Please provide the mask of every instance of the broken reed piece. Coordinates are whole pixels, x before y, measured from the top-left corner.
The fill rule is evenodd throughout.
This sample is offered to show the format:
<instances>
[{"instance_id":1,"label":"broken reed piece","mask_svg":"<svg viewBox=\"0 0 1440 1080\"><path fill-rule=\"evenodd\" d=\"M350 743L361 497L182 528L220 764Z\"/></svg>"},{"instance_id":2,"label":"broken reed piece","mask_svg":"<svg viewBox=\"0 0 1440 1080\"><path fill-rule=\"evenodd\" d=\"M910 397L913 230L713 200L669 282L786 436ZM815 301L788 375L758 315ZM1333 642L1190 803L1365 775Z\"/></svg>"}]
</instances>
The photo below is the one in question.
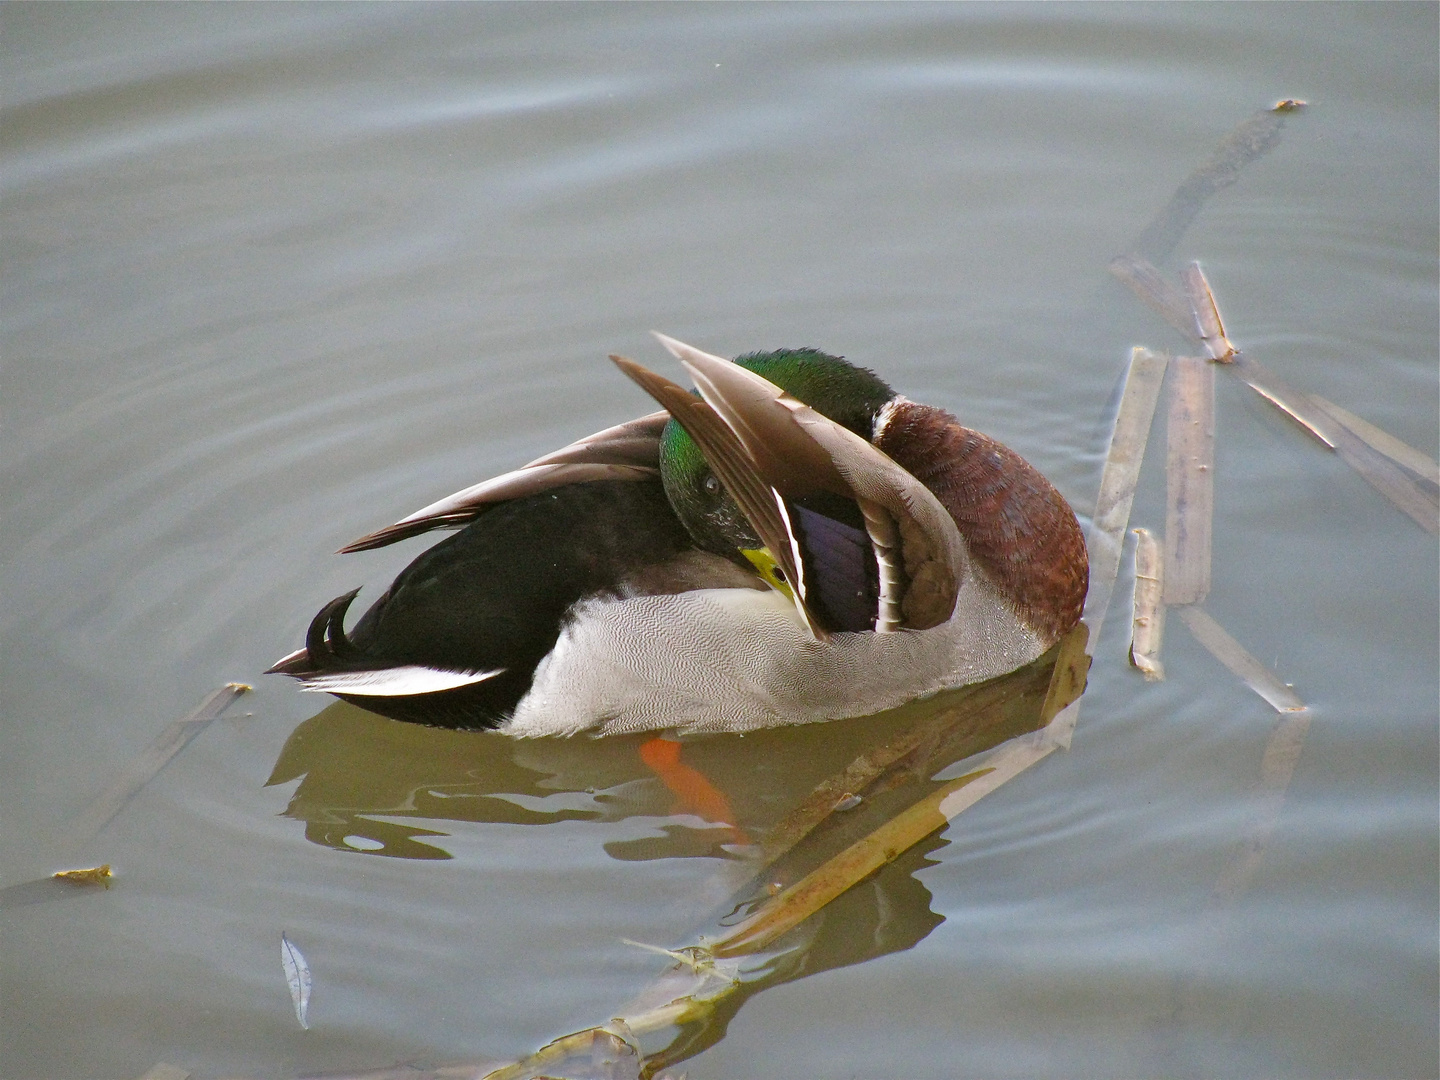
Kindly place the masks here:
<instances>
[{"instance_id":1,"label":"broken reed piece","mask_svg":"<svg viewBox=\"0 0 1440 1080\"><path fill-rule=\"evenodd\" d=\"M1313 393L1310 399L1337 422L1373 449L1432 484L1440 485L1440 467L1434 460L1395 437L1342 408Z\"/></svg>"},{"instance_id":2,"label":"broken reed piece","mask_svg":"<svg viewBox=\"0 0 1440 1080\"><path fill-rule=\"evenodd\" d=\"M92 802L76 826L77 840L83 840L94 836L176 755L211 722L218 717L239 697L253 688L245 684L230 683L212 692L188 715L167 725L116 781Z\"/></svg>"},{"instance_id":3,"label":"broken reed piece","mask_svg":"<svg viewBox=\"0 0 1440 1080\"><path fill-rule=\"evenodd\" d=\"M1130 661L1150 682L1164 679L1164 669L1159 657L1163 635L1165 607L1162 599L1164 570L1159 543L1149 531L1143 528L1136 528L1135 577Z\"/></svg>"},{"instance_id":4,"label":"broken reed piece","mask_svg":"<svg viewBox=\"0 0 1440 1080\"><path fill-rule=\"evenodd\" d=\"M1314 405L1308 394L1295 389L1254 360L1241 355L1233 360L1231 365L1239 377L1259 395L1328 449L1333 451L1337 449L1336 425Z\"/></svg>"},{"instance_id":5,"label":"broken reed piece","mask_svg":"<svg viewBox=\"0 0 1440 1080\"><path fill-rule=\"evenodd\" d=\"M1317 409L1309 395L1293 389L1254 362L1244 358L1226 335L1215 297L1199 262L1192 262L1182 272L1187 302L1192 312L1198 339L1213 360L1227 364L1234 364L1238 373L1255 391L1295 421L1330 449L1336 449L1332 426Z\"/></svg>"},{"instance_id":6,"label":"broken reed piece","mask_svg":"<svg viewBox=\"0 0 1440 1080\"><path fill-rule=\"evenodd\" d=\"M1334 451L1366 481L1432 535L1440 532L1440 493L1430 478L1429 458L1417 463L1417 469L1385 448L1405 445L1368 424L1366 435L1352 429L1309 394L1297 390L1238 350L1227 364L1249 386L1328 449ZM1190 303L1155 267L1136 255L1123 255L1112 261L1110 271L1191 342L1204 345L1194 313L1181 315Z\"/></svg>"},{"instance_id":7,"label":"broken reed piece","mask_svg":"<svg viewBox=\"0 0 1440 1080\"><path fill-rule=\"evenodd\" d=\"M580 1075L608 1080L637 1080L642 1074L642 1057L633 1042L633 1034L617 1020L608 1025L589 1028L555 1039L527 1057L481 1073L478 1069L445 1069L432 1072L413 1071L414 1080L442 1080L468 1080L534 1080L538 1078ZM397 1069L385 1074L384 1080L411 1080L412 1066L401 1066L406 1070L403 1074Z\"/></svg>"},{"instance_id":8,"label":"broken reed piece","mask_svg":"<svg viewBox=\"0 0 1440 1080\"><path fill-rule=\"evenodd\" d=\"M1198 263L1192 263L1183 274L1199 333L1214 360L1234 365L1246 383L1334 452L1407 515L1432 534L1440 533L1440 492L1435 491L1433 463L1397 439L1315 396L1294 390L1259 365L1242 356L1226 338L1213 293ZM1395 463L1410 469L1430 486L1419 485Z\"/></svg>"},{"instance_id":9,"label":"broken reed piece","mask_svg":"<svg viewBox=\"0 0 1440 1080\"><path fill-rule=\"evenodd\" d=\"M1432 535L1440 534L1440 492L1433 483L1423 480L1397 465L1389 458L1342 424L1337 427L1336 450L1340 457L1403 512Z\"/></svg>"},{"instance_id":10,"label":"broken reed piece","mask_svg":"<svg viewBox=\"0 0 1440 1080\"><path fill-rule=\"evenodd\" d=\"M635 1036L702 1020L745 985L736 959L761 951L792 930L850 888L946 824L948 818L940 809L941 802L989 770L979 770L945 784L822 864L791 887L770 898L751 915L718 938L677 950L658 950L674 957L676 962L611 1021L552 1041L535 1053L485 1074L484 1080L523 1080L550 1074L547 1067L590 1048L595 1038L615 1050L606 1036L616 1036L639 1055ZM646 1058L664 1058L664 1051Z\"/></svg>"},{"instance_id":11,"label":"broken reed piece","mask_svg":"<svg viewBox=\"0 0 1440 1080\"><path fill-rule=\"evenodd\" d=\"M1167 425L1167 502L1164 541L1164 602L1168 605L1189 604L1201 602L1210 591L1214 493L1215 396L1214 368L1209 360L1196 357L1176 357L1170 362L1170 398Z\"/></svg>"},{"instance_id":12,"label":"broken reed piece","mask_svg":"<svg viewBox=\"0 0 1440 1080\"><path fill-rule=\"evenodd\" d=\"M1186 288L1189 304L1194 315L1196 329L1212 360L1223 363L1233 362L1239 350L1228 340L1213 293L1198 262L1193 262L1182 271L1182 280Z\"/></svg>"},{"instance_id":13,"label":"broken reed piece","mask_svg":"<svg viewBox=\"0 0 1440 1080\"><path fill-rule=\"evenodd\" d=\"M1043 656L1015 672L932 699L943 704L930 716L868 748L841 770L822 781L764 836L759 878L770 883L775 863L838 813L846 815L862 803L873 803L872 797L911 782L924 780L952 764L991 750L1001 743L1048 725L1060 711L1083 693L1089 666L1087 626L1082 621ZM1016 704L1038 699L1038 713L1012 714Z\"/></svg>"},{"instance_id":14,"label":"broken reed piece","mask_svg":"<svg viewBox=\"0 0 1440 1080\"><path fill-rule=\"evenodd\" d=\"M1090 583L1083 616L1089 630L1090 650L1096 645L1118 572L1138 478L1168 357L1139 346L1132 351L1087 541L1090 558Z\"/></svg>"},{"instance_id":15,"label":"broken reed piece","mask_svg":"<svg viewBox=\"0 0 1440 1080\"><path fill-rule=\"evenodd\" d=\"M557 1039L533 1055L487 1073L484 1080L528 1080L543 1067L590 1046L590 1038L616 1034L631 1048L637 1045L636 1035L703 1022L726 1000L746 987L740 964L743 957L762 951L855 885L939 829L965 809L1035 763L1069 743L1089 665L1087 627L1082 622L1059 645L1040 714L1045 726L1002 744L963 775L935 788L830 858L793 885L767 898L740 924L725 929L721 935L678 950L656 949L677 961L606 1024ZM665 1062L666 1049L644 1057L647 1069Z\"/></svg>"},{"instance_id":16,"label":"broken reed piece","mask_svg":"<svg viewBox=\"0 0 1440 1080\"><path fill-rule=\"evenodd\" d=\"M1176 611L1198 641L1228 669L1243 681L1279 713L1298 712L1307 708L1294 691L1252 655L1199 606L1179 606Z\"/></svg>"},{"instance_id":17,"label":"broken reed piece","mask_svg":"<svg viewBox=\"0 0 1440 1080\"><path fill-rule=\"evenodd\" d=\"M1325 408L1318 399L1292 388L1254 361L1241 355L1233 365L1236 373L1259 394L1293 419L1318 440L1332 450L1366 481L1420 526L1433 535L1440 533L1440 492L1421 470L1412 470L1370 440L1411 449L1397 439L1362 421L1371 438L1363 437L1336 414ZM1426 472L1430 463L1424 458Z\"/></svg>"}]
</instances>

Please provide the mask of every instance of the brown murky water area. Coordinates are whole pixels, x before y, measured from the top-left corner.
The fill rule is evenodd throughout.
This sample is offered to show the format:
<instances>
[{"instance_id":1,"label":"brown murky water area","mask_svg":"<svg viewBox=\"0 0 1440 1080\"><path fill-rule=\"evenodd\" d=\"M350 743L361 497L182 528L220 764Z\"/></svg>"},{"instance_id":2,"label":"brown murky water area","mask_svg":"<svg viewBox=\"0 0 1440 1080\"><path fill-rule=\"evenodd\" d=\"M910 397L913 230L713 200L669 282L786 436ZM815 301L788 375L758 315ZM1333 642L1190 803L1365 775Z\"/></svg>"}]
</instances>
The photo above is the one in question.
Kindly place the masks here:
<instances>
[{"instance_id":1,"label":"brown murky water area","mask_svg":"<svg viewBox=\"0 0 1440 1080\"><path fill-rule=\"evenodd\" d=\"M1179 536L1167 466L1188 508L1213 504L1213 528L1184 534L1210 554L1208 582L1156 554L1172 586L1155 682L1129 664L1134 537L1127 541L1072 742L983 796L774 943L735 961L742 986L686 1027L635 1036L653 1064L692 1076L1435 1076L1439 1071L1440 558L1424 517L1436 484L1374 433L1375 426L1433 463L1440 440L1437 322L1437 9L1434 5L884 6L9 5L0 10L0 355L4 362L0 531L0 1073L7 1077L293 1077L315 1074L471 1075L618 1014L672 964L654 951L716 940L912 802L986 765L965 756L1035 728L1049 670L871 719L686 742L683 759L723 789L735 819L723 825L686 806L640 761L637 738L516 741L398 724L257 674L298 642L319 604L360 584L369 599L430 540L341 557L333 549L431 500L654 407L604 359L617 351L673 375L652 327L718 353L814 344L877 370L907 396L942 406L1031 459L1090 523L1132 346L1204 356L1203 327L1181 336L1107 270L1117 254L1147 250L1184 315L1196 291L1180 272L1199 259L1243 364L1172 368L1155 420L1128 524ZM818 783L951 709L971 720L837 812L758 878L754 853L787 833ZM1236 126L1282 98L1305 99L1272 146L1211 187L1197 216L1141 233ZM1332 452L1255 390L1294 390L1340 443ZM302 1030L280 960L281 933L302 952L314 981ZM1219 630L1252 654L1248 685L1219 662ZM222 711L206 695L233 680L256 686ZM53 871L104 866L91 884L50 881ZM1167 456L1167 423L1201 433Z\"/></svg>"}]
</instances>

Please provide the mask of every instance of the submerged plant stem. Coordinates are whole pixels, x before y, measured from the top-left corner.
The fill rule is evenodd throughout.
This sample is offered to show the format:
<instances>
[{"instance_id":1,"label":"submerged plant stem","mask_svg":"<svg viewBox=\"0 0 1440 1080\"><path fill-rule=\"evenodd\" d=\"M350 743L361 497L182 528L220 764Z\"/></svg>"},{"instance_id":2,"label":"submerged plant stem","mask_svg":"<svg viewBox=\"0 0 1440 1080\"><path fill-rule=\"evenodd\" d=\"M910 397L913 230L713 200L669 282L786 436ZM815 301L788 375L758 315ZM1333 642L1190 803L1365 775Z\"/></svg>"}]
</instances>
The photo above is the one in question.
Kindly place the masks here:
<instances>
[{"instance_id":1,"label":"submerged plant stem","mask_svg":"<svg viewBox=\"0 0 1440 1080\"><path fill-rule=\"evenodd\" d=\"M250 686L239 683L230 683L212 692L190 713L166 726L113 784L94 800L82 816L76 828L78 841L88 839L96 834L197 735L211 722L220 716L238 697L251 690Z\"/></svg>"}]
</instances>

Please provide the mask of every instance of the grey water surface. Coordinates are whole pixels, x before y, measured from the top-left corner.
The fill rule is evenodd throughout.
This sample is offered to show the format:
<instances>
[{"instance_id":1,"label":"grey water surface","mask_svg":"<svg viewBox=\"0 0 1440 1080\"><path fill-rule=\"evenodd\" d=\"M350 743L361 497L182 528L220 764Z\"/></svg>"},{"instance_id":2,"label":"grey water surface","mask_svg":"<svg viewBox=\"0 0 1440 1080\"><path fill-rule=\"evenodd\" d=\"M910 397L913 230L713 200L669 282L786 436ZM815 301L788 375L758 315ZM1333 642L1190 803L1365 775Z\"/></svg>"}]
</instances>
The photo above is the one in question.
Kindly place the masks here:
<instances>
[{"instance_id":1,"label":"grey water surface","mask_svg":"<svg viewBox=\"0 0 1440 1080\"><path fill-rule=\"evenodd\" d=\"M658 328L718 354L809 344L842 354L1024 453L1085 516L1093 504L1117 380L1131 346L1186 347L1105 270L1234 125L1283 97L1307 99L1276 147L1206 204L1167 266L1202 260L1235 341L1266 366L1434 457L1439 439L1436 5L9 5L0 6L0 901L0 1011L0 1074L12 1079L137 1077L161 1061L203 1077L263 1077L516 1057L567 1031L606 1020L665 965L622 938L676 947L703 925L734 867L705 821L673 810L626 740L522 743L385 722L258 672L296 646L320 604L360 584L364 604L430 540L341 557L335 548L443 495L654 407L604 359L612 351L680 377L647 332ZM1218 907L1211 892L1257 821L1261 758L1277 716L1170 620L1163 683L1146 683L1127 664L1128 559L1097 653L1074 744L969 809L922 851L854 891L802 964L747 1001L685 1069L690 1077L1435 1077L1440 899L1436 541L1293 424L1221 371L1213 589L1206 608L1313 708L1302 754L1248 890ZM865 743L857 725L690 743L746 822L765 823ZM257 687L198 736L94 838L72 825L164 728L225 681ZM282 930L314 972L308 1032L297 1025L277 955ZM1164 527L1163 420L1134 507L1134 524ZM35 891L52 870L113 864L110 890Z\"/></svg>"}]
</instances>

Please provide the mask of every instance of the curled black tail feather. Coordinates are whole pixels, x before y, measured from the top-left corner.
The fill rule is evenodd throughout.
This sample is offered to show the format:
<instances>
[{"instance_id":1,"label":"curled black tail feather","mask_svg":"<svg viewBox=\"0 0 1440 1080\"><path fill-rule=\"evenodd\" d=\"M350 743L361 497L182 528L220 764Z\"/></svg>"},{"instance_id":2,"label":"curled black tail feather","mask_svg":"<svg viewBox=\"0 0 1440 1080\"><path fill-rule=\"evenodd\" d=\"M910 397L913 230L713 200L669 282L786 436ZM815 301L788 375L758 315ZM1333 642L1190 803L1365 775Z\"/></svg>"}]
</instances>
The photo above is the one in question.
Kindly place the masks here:
<instances>
[{"instance_id":1,"label":"curled black tail feather","mask_svg":"<svg viewBox=\"0 0 1440 1080\"><path fill-rule=\"evenodd\" d=\"M345 633L343 624L348 608L360 591L358 588L331 601L320 610L311 622L306 634L306 649L312 669L317 671L335 666L335 661L343 661L357 655L357 650Z\"/></svg>"}]
</instances>

